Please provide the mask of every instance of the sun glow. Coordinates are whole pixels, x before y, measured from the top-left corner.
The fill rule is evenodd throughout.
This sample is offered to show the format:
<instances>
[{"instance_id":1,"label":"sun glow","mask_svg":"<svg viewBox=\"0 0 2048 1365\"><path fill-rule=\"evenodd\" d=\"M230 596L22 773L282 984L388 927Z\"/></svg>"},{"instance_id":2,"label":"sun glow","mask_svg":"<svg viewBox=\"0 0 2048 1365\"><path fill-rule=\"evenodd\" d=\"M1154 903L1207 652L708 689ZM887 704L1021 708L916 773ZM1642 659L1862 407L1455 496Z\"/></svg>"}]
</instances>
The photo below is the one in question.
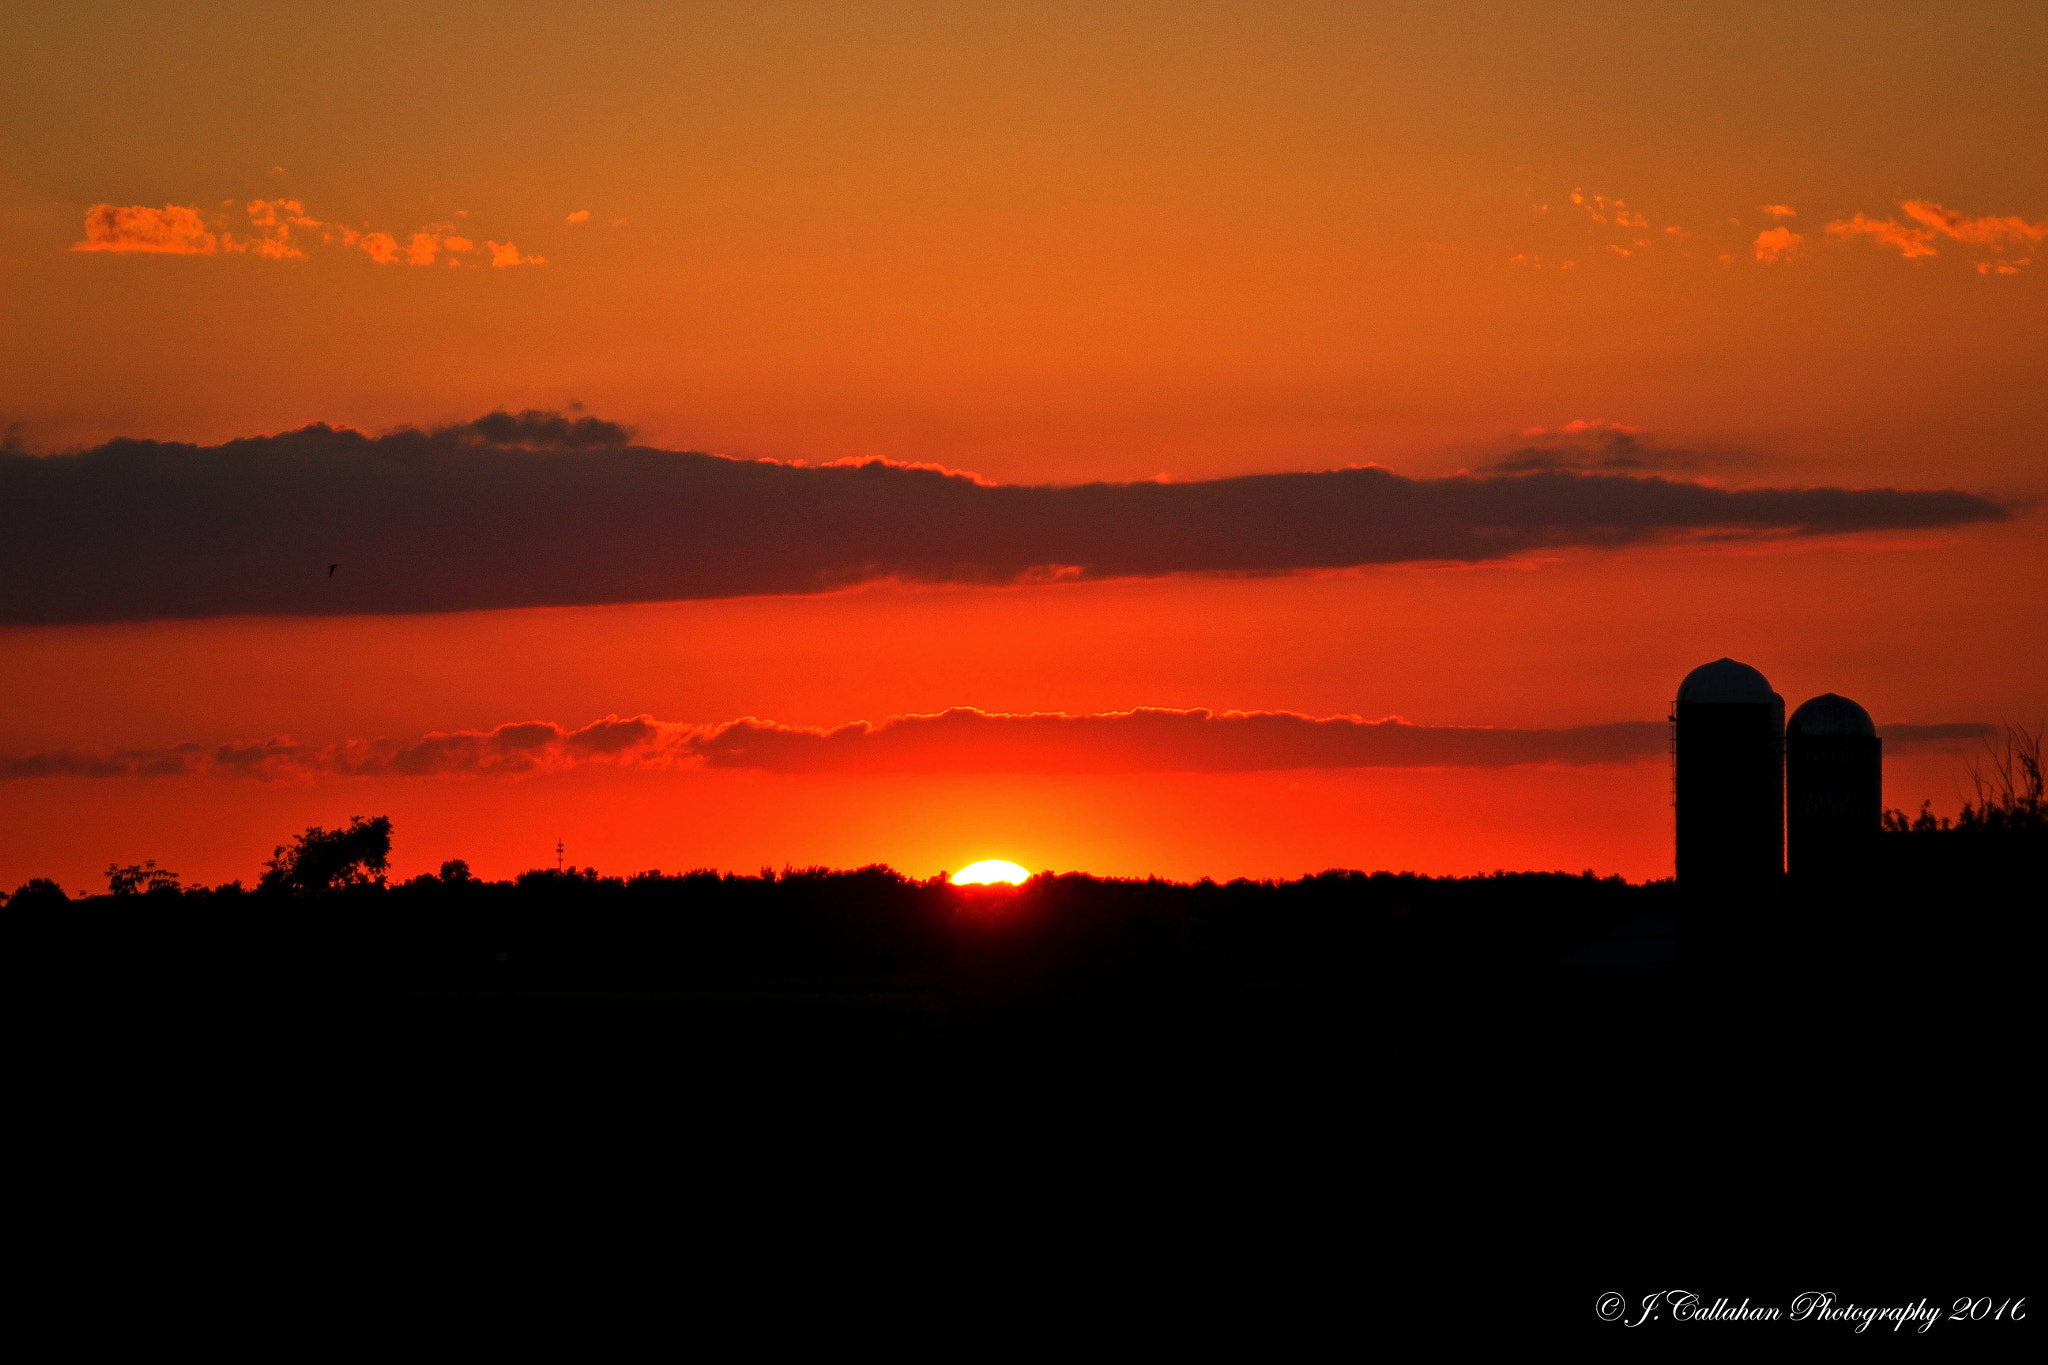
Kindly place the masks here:
<instances>
[{"instance_id":1,"label":"sun glow","mask_svg":"<svg viewBox=\"0 0 2048 1365\"><path fill-rule=\"evenodd\" d=\"M1002 860L982 860L974 863L952 874L951 882L956 885L978 885L1000 883L1019 884L1029 879L1029 871L1015 863Z\"/></svg>"}]
</instances>

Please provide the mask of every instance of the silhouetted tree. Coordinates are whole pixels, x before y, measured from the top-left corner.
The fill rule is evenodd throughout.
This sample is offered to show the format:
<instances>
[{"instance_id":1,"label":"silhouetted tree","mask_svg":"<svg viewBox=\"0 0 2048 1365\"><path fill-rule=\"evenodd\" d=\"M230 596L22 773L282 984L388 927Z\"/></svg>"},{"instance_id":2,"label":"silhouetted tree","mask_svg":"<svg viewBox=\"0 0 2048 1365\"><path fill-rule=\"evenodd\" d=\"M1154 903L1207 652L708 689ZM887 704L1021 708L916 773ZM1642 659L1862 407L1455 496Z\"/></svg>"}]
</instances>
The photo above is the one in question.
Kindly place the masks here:
<instances>
[{"instance_id":1,"label":"silhouetted tree","mask_svg":"<svg viewBox=\"0 0 2048 1365\"><path fill-rule=\"evenodd\" d=\"M444 861L439 870L439 878L442 882L453 884L468 883L475 880L467 861L460 859Z\"/></svg>"},{"instance_id":2,"label":"silhouetted tree","mask_svg":"<svg viewBox=\"0 0 2048 1365\"><path fill-rule=\"evenodd\" d=\"M289 844L277 846L260 881L258 890L313 896L351 886L384 885L391 842L391 822L385 815L369 819L356 815L346 827L329 831L313 825Z\"/></svg>"},{"instance_id":3,"label":"silhouetted tree","mask_svg":"<svg viewBox=\"0 0 2048 1365\"><path fill-rule=\"evenodd\" d=\"M1975 824L2021 828L2040 828L2048 814L2043 805L2042 728L2031 731L2007 722L2000 737L1985 741L1986 759L1969 765L1977 800L1974 806L1966 802L1959 823L1963 828Z\"/></svg>"},{"instance_id":4,"label":"silhouetted tree","mask_svg":"<svg viewBox=\"0 0 2048 1365\"><path fill-rule=\"evenodd\" d=\"M58 883L48 878L32 878L14 891L7 901L7 908L15 913L28 912L68 904L69 898Z\"/></svg>"},{"instance_id":5,"label":"silhouetted tree","mask_svg":"<svg viewBox=\"0 0 2048 1365\"><path fill-rule=\"evenodd\" d=\"M110 863L106 871L110 892L117 897L164 892L175 893L181 889L179 876L175 872L157 867L152 858L138 864L123 865Z\"/></svg>"}]
</instances>

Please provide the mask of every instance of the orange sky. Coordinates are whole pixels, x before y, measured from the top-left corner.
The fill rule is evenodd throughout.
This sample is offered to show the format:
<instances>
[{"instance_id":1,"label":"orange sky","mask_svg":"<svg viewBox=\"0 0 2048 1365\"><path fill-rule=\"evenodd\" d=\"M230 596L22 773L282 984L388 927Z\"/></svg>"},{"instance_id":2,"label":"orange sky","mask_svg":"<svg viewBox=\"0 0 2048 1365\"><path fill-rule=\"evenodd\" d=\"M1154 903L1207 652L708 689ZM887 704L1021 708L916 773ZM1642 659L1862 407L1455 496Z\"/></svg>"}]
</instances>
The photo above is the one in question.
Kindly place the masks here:
<instances>
[{"instance_id":1,"label":"orange sky","mask_svg":"<svg viewBox=\"0 0 2048 1365\"><path fill-rule=\"evenodd\" d=\"M1545 552L1499 562L998 587L874 585L836 594L430 614L0 626L0 755L292 738L311 744L615 715L826 726L962 707L1083 714L1159 705L1530 728L1656 720L1689 667L1726 653L1761 667L1792 704L1826 689L1858 697L1882 724L2039 719L2048 709L2048 544L2039 515L2048 414L2048 107L2039 6L1720 6L1682 14L1630 6L1123 5L604 6L104 7L24 15L0 71L8 129L0 171L0 413L10 447L42 456L122 436L209 443L323 423L374 432L580 402L656 447L753 458L926 460L1009 484L1218 477L1377 463L1418 479L1478 468L1569 422L1619 424L1684 462L1656 472L1728 486L1966 489L2015 509L2010 521L1927 530ZM496 876L551 859L556 836L603 869L890 860L917 874L981 857L1122 873L1287 875L1330 865L1667 871L1666 774L1648 765L1069 776L580 772L528 778L43 778L0 781L0 886L44 874L82 890L108 861L152 857L206 880L252 876L271 845L305 823L390 811L403 873L461 855ZM1954 807L1963 755L1900 751L1886 799Z\"/></svg>"}]
</instances>

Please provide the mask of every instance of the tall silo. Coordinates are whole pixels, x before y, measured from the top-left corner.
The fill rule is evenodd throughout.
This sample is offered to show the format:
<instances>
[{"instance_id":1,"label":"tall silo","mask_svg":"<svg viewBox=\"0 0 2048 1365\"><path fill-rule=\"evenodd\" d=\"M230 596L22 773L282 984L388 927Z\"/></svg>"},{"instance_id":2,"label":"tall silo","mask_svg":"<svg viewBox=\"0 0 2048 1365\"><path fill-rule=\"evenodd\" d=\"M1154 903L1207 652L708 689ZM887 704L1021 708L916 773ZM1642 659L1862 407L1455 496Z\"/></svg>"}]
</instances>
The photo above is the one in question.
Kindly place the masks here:
<instances>
[{"instance_id":1,"label":"tall silo","mask_svg":"<svg viewBox=\"0 0 2048 1365\"><path fill-rule=\"evenodd\" d=\"M1876 850L1882 811L1882 746L1868 712L1853 700L1829 693L1807 700L1792 715L1786 730L1787 842L1789 872L1800 879L1848 880L1868 871Z\"/></svg>"},{"instance_id":2,"label":"tall silo","mask_svg":"<svg viewBox=\"0 0 2048 1365\"><path fill-rule=\"evenodd\" d=\"M1768 885L1784 870L1783 769L1784 702L1758 670L1725 657L1689 672L1680 686L1673 713L1674 797L1676 809L1676 873L1681 886L1724 889Z\"/></svg>"}]
</instances>

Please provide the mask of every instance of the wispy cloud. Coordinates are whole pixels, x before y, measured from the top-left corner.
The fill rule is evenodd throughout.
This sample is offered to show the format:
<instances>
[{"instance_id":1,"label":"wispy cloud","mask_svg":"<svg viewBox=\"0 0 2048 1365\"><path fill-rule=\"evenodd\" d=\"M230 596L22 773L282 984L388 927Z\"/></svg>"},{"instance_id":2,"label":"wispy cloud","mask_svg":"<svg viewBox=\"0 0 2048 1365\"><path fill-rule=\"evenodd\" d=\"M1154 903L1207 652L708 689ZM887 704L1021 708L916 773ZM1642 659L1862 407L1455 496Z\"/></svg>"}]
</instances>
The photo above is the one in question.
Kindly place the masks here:
<instances>
[{"instance_id":1,"label":"wispy cloud","mask_svg":"<svg viewBox=\"0 0 2048 1365\"><path fill-rule=\"evenodd\" d=\"M1490 768L1537 764L1581 766L1636 763L1664 757L1665 726L1655 722L1627 722L1553 730L1415 725L1398 718L1314 717L1298 713L1151 709L1079 715L1060 713L1003 714L958 707L938 714L901 717L874 726L864 722L827 730L777 725L748 718L691 736L685 749L707 766L792 773L973 771L1055 773L1171 771L1216 772L1303 769L1469 767Z\"/></svg>"},{"instance_id":2,"label":"wispy cloud","mask_svg":"<svg viewBox=\"0 0 2048 1365\"><path fill-rule=\"evenodd\" d=\"M210 447L122 440L69 456L0 455L0 622L70 622L228 615L422 612L820 592L875 581L984 585L1183 574L1277 574L1406 562L1480 562L1540 551L1950 527L2008 517L2004 507L1966 491L1882 488L1728 488L1662 477L1627 477L1625 458L1653 459L1623 431L1578 432L1607 462L1414 480L1375 466L1197 481L1018 486L884 461L808 466L630 446L619 428L590 417L507 413L436 431L403 430L375 438L324 426ZM1531 439L1527 449L1557 451L1560 443Z\"/></svg>"},{"instance_id":3,"label":"wispy cloud","mask_svg":"<svg viewBox=\"0 0 2048 1365\"><path fill-rule=\"evenodd\" d=\"M1684 239L1684 228L1665 226L1661 236L1653 234L1653 224L1640 210L1630 208L1626 201L1576 187L1566 198L1583 222L1595 225L1597 231L1571 230L1566 222L1553 225L1547 233L1552 239L1545 249L1520 252L1511 257L1508 264L1527 269L1576 270L1581 260L1601 252L1620 257L1631 257L1661 242ZM1551 205L1547 203L1532 206L1536 213L1548 216Z\"/></svg>"},{"instance_id":4,"label":"wispy cloud","mask_svg":"<svg viewBox=\"0 0 2048 1365\"><path fill-rule=\"evenodd\" d=\"M1937 255L1932 243L1933 233L1901 224L1892 219L1872 220L1859 211L1849 219L1830 222L1825 229L1831 238L1844 239L1865 236L1878 243L1896 248L1906 260Z\"/></svg>"},{"instance_id":5,"label":"wispy cloud","mask_svg":"<svg viewBox=\"0 0 2048 1365\"><path fill-rule=\"evenodd\" d=\"M2031 263L2030 251L2048 236L2048 220L2032 224L2017 216L1989 216L1973 218L1930 201L1906 200L1899 206L1909 222L1901 223L1889 217L1875 221L1859 211L1847 219L1830 222L1825 229L1831 237L1842 241L1864 236L1877 244L1897 249L1904 260L1921 259L1938 255L1936 243L1945 239L1967 248L1989 250L1991 257L1974 261L1978 273L2010 275Z\"/></svg>"},{"instance_id":6,"label":"wispy cloud","mask_svg":"<svg viewBox=\"0 0 2048 1365\"><path fill-rule=\"evenodd\" d=\"M230 200L217 212L207 213L196 207L171 205L160 208L96 204L86 211L83 238L69 249L80 252L131 252L186 255L248 255L275 261L305 261L309 249L330 248L361 252L377 264L514 266L546 264L544 257L522 253L514 243L485 242L480 256L476 243L448 223L432 224L400 237L384 231L372 231L310 217L301 201L253 199L239 205Z\"/></svg>"},{"instance_id":7,"label":"wispy cloud","mask_svg":"<svg viewBox=\"0 0 2048 1365\"><path fill-rule=\"evenodd\" d=\"M0 778L241 777L281 782L344 777L519 777L589 768L749 770L784 774L961 772L1067 774L1628 765L1666 762L1667 728L1662 721L1629 721L1556 729L1416 725L1399 718L1315 717L1296 712L1142 708L1108 713L1003 713L956 707L943 712L828 727L791 726L750 717L711 725L610 716L575 729L544 721L514 722L483 731L432 732L410 740L375 739L306 746L282 737L250 742L118 750L70 748L0 758ZM1987 724L1891 725L1880 729L1890 749L1979 740L1993 731Z\"/></svg>"},{"instance_id":8,"label":"wispy cloud","mask_svg":"<svg viewBox=\"0 0 2048 1365\"><path fill-rule=\"evenodd\" d=\"M1701 450L1670 446L1650 438L1640 428L1601 419L1575 419L1554 428L1535 426L1520 433L1511 449L1480 467L1486 472L1512 474L1552 471L1595 473L1622 473L1697 472L1710 463L1729 463L1725 459L1710 461Z\"/></svg>"},{"instance_id":9,"label":"wispy cloud","mask_svg":"<svg viewBox=\"0 0 2048 1365\"><path fill-rule=\"evenodd\" d=\"M1903 259L1918 260L1939 255L1942 246L1954 245L1970 256L1974 270L1983 275L2014 275L2033 263L2033 252L2048 236L2048 220L2033 222L2016 215L1971 216L1929 200L1901 200L1899 217L1874 218L1860 212L1825 223L1825 241L1836 243L1862 239L1899 252ZM1640 258L1656 246L1689 257L1694 232L1678 224L1653 225L1645 214L1619 199L1575 188L1567 198L1572 210L1563 224L1551 221L1548 203L1530 206L1538 212L1531 224L1546 240L1510 256L1507 264L1524 269L1567 269L1609 258ZM1789 203L1764 203L1756 210L1770 222L1763 230L1747 236L1740 217L1723 217L1702 231L1700 258L1731 266L1742 254L1763 265L1781 265L1806 255L1810 238L1789 225L1799 212ZM1566 231L1572 221L1582 224L1577 232Z\"/></svg>"},{"instance_id":10,"label":"wispy cloud","mask_svg":"<svg viewBox=\"0 0 2048 1365\"><path fill-rule=\"evenodd\" d=\"M2024 247L2038 244L2048 233L2048 221L2031 225L2017 216L1972 218L1930 202L1907 200L1901 206L1906 215L1931 231L1964 244L1999 247L2010 245Z\"/></svg>"},{"instance_id":11,"label":"wispy cloud","mask_svg":"<svg viewBox=\"0 0 2048 1365\"><path fill-rule=\"evenodd\" d=\"M1611 199L1596 193L1589 196L1582 189L1574 189L1569 196L1570 202L1595 223L1620 227L1647 230L1651 225L1641 212L1628 208L1625 201L1618 198Z\"/></svg>"},{"instance_id":12,"label":"wispy cloud","mask_svg":"<svg viewBox=\"0 0 2048 1365\"><path fill-rule=\"evenodd\" d=\"M1945 748L1982 742L1995 736L1999 728L1983 721L1928 724L1894 724L1879 727L1879 734L1890 751L1912 748Z\"/></svg>"}]
</instances>

